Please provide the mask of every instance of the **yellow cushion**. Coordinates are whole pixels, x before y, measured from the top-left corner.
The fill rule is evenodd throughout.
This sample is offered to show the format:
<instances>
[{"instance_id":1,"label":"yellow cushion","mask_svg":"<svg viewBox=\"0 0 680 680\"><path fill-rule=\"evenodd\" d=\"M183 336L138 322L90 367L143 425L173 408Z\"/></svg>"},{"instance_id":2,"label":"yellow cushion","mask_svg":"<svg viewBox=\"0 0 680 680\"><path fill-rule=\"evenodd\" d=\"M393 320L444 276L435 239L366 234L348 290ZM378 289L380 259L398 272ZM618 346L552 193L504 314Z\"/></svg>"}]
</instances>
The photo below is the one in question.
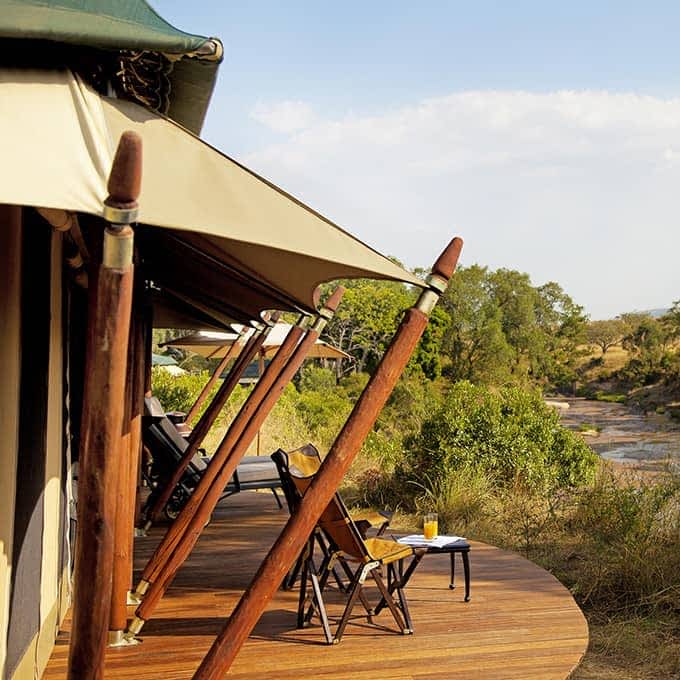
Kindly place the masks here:
<instances>
[{"instance_id":1,"label":"yellow cushion","mask_svg":"<svg viewBox=\"0 0 680 680\"><path fill-rule=\"evenodd\" d=\"M370 557L374 560L380 561L385 564L414 555L412 547L388 539L376 538L369 538L364 541Z\"/></svg>"},{"instance_id":2,"label":"yellow cushion","mask_svg":"<svg viewBox=\"0 0 680 680\"><path fill-rule=\"evenodd\" d=\"M355 522L366 521L373 527L379 527L388 522L388 518L376 511L367 510L367 511L352 513L352 520Z\"/></svg>"},{"instance_id":3,"label":"yellow cushion","mask_svg":"<svg viewBox=\"0 0 680 680\"><path fill-rule=\"evenodd\" d=\"M295 451L288 454L288 462L289 468L295 477L301 477L305 478L315 475L321 465L321 461L315 456L310 456L300 452Z\"/></svg>"}]
</instances>

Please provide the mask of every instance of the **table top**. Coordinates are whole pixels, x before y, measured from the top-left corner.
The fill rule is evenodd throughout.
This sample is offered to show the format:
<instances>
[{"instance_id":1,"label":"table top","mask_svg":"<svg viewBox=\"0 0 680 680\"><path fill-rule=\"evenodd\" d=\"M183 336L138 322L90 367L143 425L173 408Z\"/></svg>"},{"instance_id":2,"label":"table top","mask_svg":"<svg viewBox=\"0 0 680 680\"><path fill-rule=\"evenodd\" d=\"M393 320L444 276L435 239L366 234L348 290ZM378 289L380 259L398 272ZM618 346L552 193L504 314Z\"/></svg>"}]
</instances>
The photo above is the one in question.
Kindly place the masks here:
<instances>
[{"instance_id":1,"label":"table top","mask_svg":"<svg viewBox=\"0 0 680 680\"><path fill-rule=\"evenodd\" d=\"M397 541L403 544L408 545L414 548L426 548L428 553L444 553L469 551L470 545L465 538L457 536L440 536L429 541L425 539L423 534L396 537ZM446 542L445 539L451 539Z\"/></svg>"}]
</instances>

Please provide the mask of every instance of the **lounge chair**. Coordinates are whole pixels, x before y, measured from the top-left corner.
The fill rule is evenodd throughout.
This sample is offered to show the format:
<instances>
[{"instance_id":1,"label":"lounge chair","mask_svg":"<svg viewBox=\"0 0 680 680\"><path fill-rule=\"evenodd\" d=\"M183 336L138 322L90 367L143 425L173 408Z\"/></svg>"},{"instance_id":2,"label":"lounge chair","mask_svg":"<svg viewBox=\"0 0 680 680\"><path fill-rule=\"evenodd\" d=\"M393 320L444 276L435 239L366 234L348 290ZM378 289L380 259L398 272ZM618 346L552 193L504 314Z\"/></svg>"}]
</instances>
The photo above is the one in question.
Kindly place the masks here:
<instances>
[{"instance_id":1,"label":"lounge chair","mask_svg":"<svg viewBox=\"0 0 680 680\"><path fill-rule=\"evenodd\" d=\"M151 489L151 493L145 504L145 511L152 507L157 494L167 483L177 465L182 458L188 446L187 440L179 434L175 426L166 415L157 397L146 397L145 402L145 412L142 437L144 446L151 458L150 464L143 466L144 477ZM275 464L266 456L250 456L242 459L230 481L224 489L223 498L244 490L263 489L271 490L279 507L283 507L276 491L282 486ZM164 509L165 516L173 520L184 506L198 484L211 460L198 452L193 457Z\"/></svg>"},{"instance_id":2,"label":"lounge chair","mask_svg":"<svg viewBox=\"0 0 680 680\"><path fill-rule=\"evenodd\" d=\"M414 548L378 536L364 537L351 516L337 492L323 513L313 534L309 537L304 555L298 612L298 628L308 624L314 612L318 610L326 640L331 645L340 641L358 599L362 604L369 623L373 622L374 610L369 603L363 587L368 575L373 579L381 596L378 607L390 609L400 633L410 634L413 629L404 589L407 583L403 573L411 574L413 570L403 570L403 560L416 556L417 552ZM305 446L292 452L277 451L274 457L281 473L284 492L289 495L294 488L298 500L303 496L318 469L318 453ZM338 560L348 568L349 583L345 608L333 634L331 630L323 595L333 564ZM314 555L319 530L323 536L328 550L322 550L323 556L320 566L316 566ZM384 567L387 572L387 583L383 580L382 571ZM311 584L311 596L306 593Z\"/></svg>"}]
</instances>

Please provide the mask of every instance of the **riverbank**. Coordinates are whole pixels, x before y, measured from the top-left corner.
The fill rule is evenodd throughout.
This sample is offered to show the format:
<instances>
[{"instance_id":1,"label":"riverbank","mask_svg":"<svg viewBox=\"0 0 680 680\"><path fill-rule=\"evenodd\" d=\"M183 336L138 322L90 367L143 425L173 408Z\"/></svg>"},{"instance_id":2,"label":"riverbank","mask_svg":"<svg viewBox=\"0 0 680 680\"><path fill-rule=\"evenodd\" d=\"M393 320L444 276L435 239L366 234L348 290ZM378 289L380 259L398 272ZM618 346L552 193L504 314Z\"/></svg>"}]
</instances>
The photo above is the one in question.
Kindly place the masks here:
<instances>
[{"instance_id":1,"label":"riverbank","mask_svg":"<svg viewBox=\"0 0 680 680\"><path fill-rule=\"evenodd\" d=\"M581 433L589 446L604 459L644 471L649 470L658 470L670 465L677 468L680 464L680 425L665 415L654 413L644 414L626 405L590 400L583 398L565 398L560 400L570 407L560 410L561 420L564 426Z\"/></svg>"},{"instance_id":2,"label":"riverbank","mask_svg":"<svg viewBox=\"0 0 680 680\"><path fill-rule=\"evenodd\" d=\"M583 664L572 677L585 680L680 678L680 579L677 575L680 514L677 478L680 467L680 426L666 415L651 412L643 413L627 405L566 397L560 409L561 422L570 429L581 433L586 441L603 459L615 465L603 467L594 488L580 492L576 517L588 518L579 531L573 531L573 517L563 516L563 533L556 532L544 544L553 546L538 561L558 575L575 593L589 620L591 642Z\"/></svg>"}]
</instances>

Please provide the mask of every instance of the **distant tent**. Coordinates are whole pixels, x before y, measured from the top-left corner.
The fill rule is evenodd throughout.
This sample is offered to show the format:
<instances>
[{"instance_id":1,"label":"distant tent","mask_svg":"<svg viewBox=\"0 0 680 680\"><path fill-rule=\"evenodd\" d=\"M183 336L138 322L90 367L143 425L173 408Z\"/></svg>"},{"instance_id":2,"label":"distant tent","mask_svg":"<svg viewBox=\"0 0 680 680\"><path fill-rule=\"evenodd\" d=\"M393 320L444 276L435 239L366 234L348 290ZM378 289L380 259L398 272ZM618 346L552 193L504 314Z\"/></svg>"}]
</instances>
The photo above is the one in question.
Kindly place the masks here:
<instances>
[{"instance_id":1,"label":"distant tent","mask_svg":"<svg viewBox=\"0 0 680 680\"><path fill-rule=\"evenodd\" d=\"M153 353L152 356L152 366L158 366L163 370L174 376L184 375L188 372L179 366L176 360L170 356Z\"/></svg>"},{"instance_id":2,"label":"distant tent","mask_svg":"<svg viewBox=\"0 0 680 680\"><path fill-rule=\"evenodd\" d=\"M161 344L161 346L168 346L191 351L207 358L223 358L233 343L238 341L240 336L236 333L230 333L206 331L199 331L173 339ZM291 324L281 322L276 324L263 344L263 355L269 358L275 354L292 328ZM322 340L318 339L308 354L308 358L337 359L352 359L350 355ZM242 328L235 324L235 328Z\"/></svg>"},{"instance_id":3,"label":"distant tent","mask_svg":"<svg viewBox=\"0 0 680 680\"><path fill-rule=\"evenodd\" d=\"M152 365L157 366L177 366L178 364L176 360L172 357L167 355L162 355L154 353L152 355Z\"/></svg>"}]
</instances>

